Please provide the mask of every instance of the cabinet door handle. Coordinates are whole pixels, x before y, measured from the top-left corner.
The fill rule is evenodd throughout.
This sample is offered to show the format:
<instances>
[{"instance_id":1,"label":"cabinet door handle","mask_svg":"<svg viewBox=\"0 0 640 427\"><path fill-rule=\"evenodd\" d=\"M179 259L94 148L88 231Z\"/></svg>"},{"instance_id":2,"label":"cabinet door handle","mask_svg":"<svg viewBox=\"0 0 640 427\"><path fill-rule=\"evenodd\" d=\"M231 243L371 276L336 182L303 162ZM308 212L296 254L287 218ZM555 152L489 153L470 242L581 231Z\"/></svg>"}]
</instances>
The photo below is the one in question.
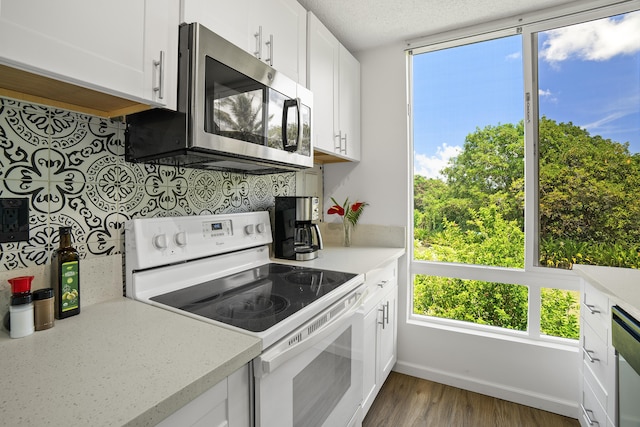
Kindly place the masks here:
<instances>
[{"instance_id":1,"label":"cabinet door handle","mask_svg":"<svg viewBox=\"0 0 640 427\"><path fill-rule=\"evenodd\" d=\"M595 363L596 362L601 360L597 358L595 358L590 354L593 353L594 353L594 351L588 350L583 346L582 348L584 353L591 363Z\"/></svg>"},{"instance_id":2,"label":"cabinet door handle","mask_svg":"<svg viewBox=\"0 0 640 427\"><path fill-rule=\"evenodd\" d=\"M269 57L264 60L267 63L271 66L273 66L273 36L272 33L269 37L269 41L265 42L269 49Z\"/></svg>"},{"instance_id":3,"label":"cabinet door handle","mask_svg":"<svg viewBox=\"0 0 640 427\"><path fill-rule=\"evenodd\" d=\"M159 60L154 60L153 63L154 67L158 69L158 86L153 87L153 91L157 93L160 100L164 99L164 70L165 56L164 51L161 50L160 53Z\"/></svg>"},{"instance_id":4,"label":"cabinet door handle","mask_svg":"<svg viewBox=\"0 0 640 427\"><path fill-rule=\"evenodd\" d=\"M341 152L342 142L341 144L342 138L342 131L340 130L338 134L334 136L334 151L336 151ZM335 140L337 138L337 143L336 145Z\"/></svg>"},{"instance_id":5,"label":"cabinet door handle","mask_svg":"<svg viewBox=\"0 0 640 427\"><path fill-rule=\"evenodd\" d=\"M386 313L384 317L383 321L386 321L387 326L389 323L389 301L387 301L385 306L386 308Z\"/></svg>"},{"instance_id":6,"label":"cabinet door handle","mask_svg":"<svg viewBox=\"0 0 640 427\"><path fill-rule=\"evenodd\" d=\"M347 135L346 132L342 138L341 137L341 142L340 144L341 148L341 152L343 152L346 156L347 154ZM344 149L343 146L342 141L344 141Z\"/></svg>"},{"instance_id":7,"label":"cabinet door handle","mask_svg":"<svg viewBox=\"0 0 640 427\"><path fill-rule=\"evenodd\" d=\"M596 308L596 306L595 305L591 305L586 303L583 303L583 304L591 314L597 314L601 312Z\"/></svg>"},{"instance_id":8,"label":"cabinet door handle","mask_svg":"<svg viewBox=\"0 0 640 427\"><path fill-rule=\"evenodd\" d=\"M581 404L581 409L585 418L589 425L600 425L599 422L591 418L592 414L593 416L593 411L585 408L583 404Z\"/></svg>"},{"instance_id":9,"label":"cabinet door handle","mask_svg":"<svg viewBox=\"0 0 640 427\"><path fill-rule=\"evenodd\" d=\"M256 40L256 49L254 52L254 56L259 59L261 59L262 38L262 26L259 26L258 32L254 33L254 36Z\"/></svg>"},{"instance_id":10,"label":"cabinet door handle","mask_svg":"<svg viewBox=\"0 0 640 427\"><path fill-rule=\"evenodd\" d=\"M377 310L380 312L382 312L382 322L378 321L378 324L382 325L382 329L385 329L385 306L383 306Z\"/></svg>"}]
</instances>

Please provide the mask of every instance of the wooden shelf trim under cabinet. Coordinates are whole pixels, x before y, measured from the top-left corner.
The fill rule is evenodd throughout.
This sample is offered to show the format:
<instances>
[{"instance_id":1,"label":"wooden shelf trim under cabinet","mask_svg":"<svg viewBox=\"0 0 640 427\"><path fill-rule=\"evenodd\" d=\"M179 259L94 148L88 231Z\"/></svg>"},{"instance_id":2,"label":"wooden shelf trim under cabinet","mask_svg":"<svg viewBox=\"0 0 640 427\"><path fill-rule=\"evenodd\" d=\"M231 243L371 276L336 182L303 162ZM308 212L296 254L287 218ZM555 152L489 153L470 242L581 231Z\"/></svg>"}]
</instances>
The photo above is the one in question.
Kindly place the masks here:
<instances>
[{"instance_id":1,"label":"wooden shelf trim under cabinet","mask_svg":"<svg viewBox=\"0 0 640 427\"><path fill-rule=\"evenodd\" d=\"M0 96L74 111L108 118L112 118L150 109L149 105L144 104L104 93L22 70L4 65L0 65Z\"/></svg>"}]
</instances>

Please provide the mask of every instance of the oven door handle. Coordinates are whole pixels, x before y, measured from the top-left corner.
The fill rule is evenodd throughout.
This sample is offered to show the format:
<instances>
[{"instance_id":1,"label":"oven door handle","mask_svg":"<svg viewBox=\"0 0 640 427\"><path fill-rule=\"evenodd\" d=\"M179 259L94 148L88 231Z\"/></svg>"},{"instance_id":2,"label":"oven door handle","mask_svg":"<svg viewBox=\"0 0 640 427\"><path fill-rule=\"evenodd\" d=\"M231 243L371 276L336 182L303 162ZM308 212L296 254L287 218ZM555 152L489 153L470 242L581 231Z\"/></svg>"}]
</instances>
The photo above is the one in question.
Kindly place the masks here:
<instances>
[{"instance_id":1,"label":"oven door handle","mask_svg":"<svg viewBox=\"0 0 640 427\"><path fill-rule=\"evenodd\" d=\"M260 378L274 371L280 366L300 354L311 348L335 332L346 323L344 322L351 318L361 306L369 291L365 290L360 295L356 301L347 311L332 319L316 330L310 335L285 349L279 348L278 344L273 349L266 352L256 358L254 366L254 376ZM282 342L286 342L293 338L298 333L294 333L283 339Z\"/></svg>"}]
</instances>

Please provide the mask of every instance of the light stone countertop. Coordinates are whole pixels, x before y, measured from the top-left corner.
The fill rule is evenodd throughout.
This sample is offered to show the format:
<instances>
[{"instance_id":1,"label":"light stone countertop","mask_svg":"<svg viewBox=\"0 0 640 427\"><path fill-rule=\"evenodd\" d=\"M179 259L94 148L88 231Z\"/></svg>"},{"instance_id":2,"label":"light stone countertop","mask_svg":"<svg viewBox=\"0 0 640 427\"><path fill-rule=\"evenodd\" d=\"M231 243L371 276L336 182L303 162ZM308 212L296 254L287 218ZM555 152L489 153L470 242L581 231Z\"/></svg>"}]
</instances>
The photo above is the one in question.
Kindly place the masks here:
<instances>
[{"instance_id":1,"label":"light stone countertop","mask_svg":"<svg viewBox=\"0 0 640 427\"><path fill-rule=\"evenodd\" d=\"M273 258L273 262L307 266L314 268L326 269L359 274L369 274L382 267L389 262L402 256L405 252L405 248L375 247L351 247L329 246L319 252L318 258L307 261L292 261Z\"/></svg>"},{"instance_id":2,"label":"light stone countertop","mask_svg":"<svg viewBox=\"0 0 640 427\"><path fill-rule=\"evenodd\" d=\"M585 265L574 265L573 270L597 289L607 295L613 305L618 305L638 320L640 321L640 270L625 268L616 268Z\"/></svg>"},{"instance_id":3,"label":"light stone countertop","mask_svg":"<svg viewBox=\"0 0 640 427\"><path fill-rule=\"evenodd\" d=\"M260 339L228 330L153 306L116 295L121 292L120 271L108 276L104 272L120 262L115 258L85 263L84 278L86 296L97 294L83 305L80 315L57 321L53 328L21 339L11 339L6 331L0 331L0 371L4 374L0 394L0 425L131 426L154 425L174 412L260 354L262 344ZM406 249L400 247L345 247L329 245L316 260L300 262L276 259L272 261L363 274L370 273L403 255Z\"/></svg>"},{"instance_id":4,"label":"light stone countertop","mask_svg":"<svg viewBox=\"0 0 640 427\"><path fill-rule=\"evenodd\" d=\"M4 331L0 335L0 371L2 375L2 388L0 392L0 424L10 426L146 426L155 424L222 380L258 355L261 350L261 340L139 302L120 297L83 308L78 316L56 321L53 328L19 339L11 339Z\"/></svg>"}]
</instances>

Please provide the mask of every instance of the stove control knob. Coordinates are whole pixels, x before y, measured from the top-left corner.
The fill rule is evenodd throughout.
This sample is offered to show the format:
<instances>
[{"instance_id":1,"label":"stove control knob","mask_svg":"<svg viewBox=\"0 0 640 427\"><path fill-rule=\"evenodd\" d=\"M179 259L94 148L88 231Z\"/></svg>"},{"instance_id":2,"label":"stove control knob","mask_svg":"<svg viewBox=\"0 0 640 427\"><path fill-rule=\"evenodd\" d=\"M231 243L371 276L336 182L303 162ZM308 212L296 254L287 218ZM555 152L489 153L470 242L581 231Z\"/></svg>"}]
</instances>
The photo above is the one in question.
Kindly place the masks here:
<instances>
[{"instance_id":1,"label":"stove control knob","mask_svg":"<svg viewBox=\"0 0 640 427\"><path fill-rule=\"evenodd\" d=\"M262 234L265 230L265 225L262 223L258 223L256 227L258 233Z\"/></svg>"},{"instance_id":2,"label":"stove control knob","mask_svg":"<svg viewBox=\"0 0 640 427\"><path fill-rule=\"evenodd\" d=\"M255 233L255 229L253 224L250 224L245 226L245 232L247 235L251 235Z\"/></svg>"},{"instance_id":3,"label":"stove control knob","mask_svg":"<svg viewBox=\"0 0 640 427\"><path fill-rule=\"evenodd\" d=\"M167 244L167 239L165 234L160 234L153 236L152 243L152 245L157 249L162 250L167 248L168 242Z\"/></svg>"},{"instance_id":4,"label":"stove control knob","mask_svg":"<svg viewBox=\"0 0 640 427\"><path fill-rule=\"evenodd\" d=\"M182 231L180 231L174 235L174 241L177 246L182 247L186 246L187 244L187 239L186 232Z\"/></svg>"}]
</instances>

